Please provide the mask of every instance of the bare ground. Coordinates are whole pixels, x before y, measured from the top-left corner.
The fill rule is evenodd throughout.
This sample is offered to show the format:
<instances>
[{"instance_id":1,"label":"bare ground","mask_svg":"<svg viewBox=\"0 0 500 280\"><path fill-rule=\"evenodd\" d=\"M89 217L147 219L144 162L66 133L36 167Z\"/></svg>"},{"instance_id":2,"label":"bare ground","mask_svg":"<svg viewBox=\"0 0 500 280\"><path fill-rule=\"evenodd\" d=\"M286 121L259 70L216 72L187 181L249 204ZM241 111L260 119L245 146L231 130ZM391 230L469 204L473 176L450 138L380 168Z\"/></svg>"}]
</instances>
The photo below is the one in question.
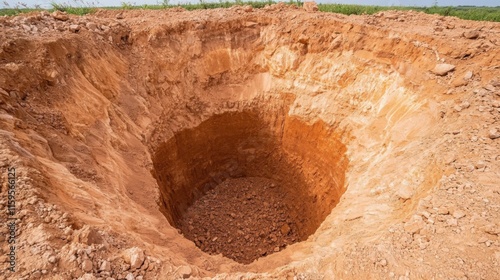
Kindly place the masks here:
<instances>
[{"instance_id":1,"label":"bare ground","mask_svg":"<svg viewBox=\"0 0 500 280\"><path fill-rule=\"evenodd\" d=\"M0 279L176 279L180 278L247 279L497 279L500 274L500 123L500 24L468 21L412 12L385 12L370 16L351 16L307 11L278 4L259 10L244 7L188 12L178 8L162 11L102 11L83 17L42 13L0 18L0 147L2 226ZM300 213L308 219L295 219L300 241L246 264L255 257L235 261L222 255L209 255L184 236L173 226L192 205L226 179L258 177L274 181L290 194L291 218ZM15 272L10 271L11 254L15 254Z\"/></svg>"}]
</instances>

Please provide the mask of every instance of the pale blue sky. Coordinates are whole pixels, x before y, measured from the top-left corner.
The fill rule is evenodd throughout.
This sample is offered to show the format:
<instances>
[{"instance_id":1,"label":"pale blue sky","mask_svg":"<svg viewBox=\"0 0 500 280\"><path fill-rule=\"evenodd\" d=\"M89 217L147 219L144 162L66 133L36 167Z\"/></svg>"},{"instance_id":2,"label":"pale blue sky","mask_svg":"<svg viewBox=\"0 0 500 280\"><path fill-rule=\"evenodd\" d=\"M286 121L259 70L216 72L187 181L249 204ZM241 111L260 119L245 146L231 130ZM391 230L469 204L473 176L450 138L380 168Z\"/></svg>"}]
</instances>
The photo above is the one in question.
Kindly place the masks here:
<instances>
[{"instance_id":1,"label":"pale blue sky","mask_svg":"<svg viewBox=\"0 0 500 280\"><path fill-rule=\"evenodd\" d=\"M75 6L120 6L122 2L130 3L135 5L152 4L157 4L162 2L162 0L0 0L0 8L5 8L7 3L9 7L14 7L20 3L26 4L30 7L37 5L46 8L50 7L51 2L63 3ZM328 3L351 4L367 5L396 6L433 6L436 0L319 0L318 3ZM460 5L483 6L500 6L500 0L437 0L438 6L456 6ZM170 0L170 4L183 3L198 3L200 0ZM219 1L217 0L209 0L206 2Z\"/></svg>"}]
</instances>

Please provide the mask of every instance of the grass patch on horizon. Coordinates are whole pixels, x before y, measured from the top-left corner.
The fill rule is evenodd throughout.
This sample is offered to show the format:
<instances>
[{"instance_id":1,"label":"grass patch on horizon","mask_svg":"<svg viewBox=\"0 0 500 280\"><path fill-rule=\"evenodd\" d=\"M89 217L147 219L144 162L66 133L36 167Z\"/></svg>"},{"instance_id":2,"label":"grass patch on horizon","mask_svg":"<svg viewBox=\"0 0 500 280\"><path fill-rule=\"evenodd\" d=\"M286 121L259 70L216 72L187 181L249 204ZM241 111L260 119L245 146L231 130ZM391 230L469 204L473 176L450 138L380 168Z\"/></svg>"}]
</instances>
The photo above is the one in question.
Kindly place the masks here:
<instances>
[{"instance_id":1,"label":"grass patch on horizon","mask_svg":"<svg viewBox=\"0 0 500 280\"><path fill-rule=\"evenodd\" d=\"M459 18L468 20L500 22L500 6L496 7L478 7L472 6L440 7L436 6L430 7L413 7L391 6L369 6L341 4L319 4L318 6L320 11L338 13L348 15L374 14L382 11L393 10L400 10L404 11L411 10L422 12L429 14L438 14L444 16L454 16ZM196 4L189 3L178 5L173 5L169 4L169 0L164 0L163 4L157 5L144 5L138 6L134 5L129 2L122 2L122 6L112 7L100 7L92 5L85 6L51 2L52 9L47 9L19 7L0 9L0 16L5 15L10 16L29 12L46 10L50 12L57 10L66 12L70 14L81 15L89 14L94 12L98 9L117 9L130 10L134 9L157 10L179 7L189 10L206 9L225 8L229 8L236 5L249 5L255 8L262 8L266 5L278 3L272 0L258 1L245 1L237 0L234 2L219 0L219 2L208 2L201 0ZM298 0L291 0L285 3L301 6L303 2Z\"/></svg>"},{"instance_id":2,"label":"grass patch on horizon","mask_svg":"<svg viewBox=\"0 0 500 280\"><path fill-rule=\"evenodd\" d=\"M333 4L318 4L319 10L325 12L330 12L339 13L347 15L359 15L366 14L371 15L382 11L393 10L407 11L412 10L422 12L429 14L438 14L444 16L454 16L459 18L468 20L500 22L500 6L496 7L482 7L468 6L446 7L440 7L436 6L430 7L415 7L393 6L371 6L355 5Z\"/></svg>"}]
</instances>

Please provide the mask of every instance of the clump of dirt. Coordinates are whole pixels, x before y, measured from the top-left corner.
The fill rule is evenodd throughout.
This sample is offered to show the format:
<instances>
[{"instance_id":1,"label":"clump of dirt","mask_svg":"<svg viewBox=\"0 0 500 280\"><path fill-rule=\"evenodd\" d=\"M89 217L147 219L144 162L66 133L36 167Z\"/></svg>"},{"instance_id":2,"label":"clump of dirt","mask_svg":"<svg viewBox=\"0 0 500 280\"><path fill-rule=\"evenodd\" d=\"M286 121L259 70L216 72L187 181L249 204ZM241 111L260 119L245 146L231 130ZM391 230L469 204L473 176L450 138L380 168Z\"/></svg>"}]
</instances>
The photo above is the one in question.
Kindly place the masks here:
<instances>
[{"instance_id":1,"label":"clump of dirt","mask_svg":"<svg viewBox=\"0 0 500 280\"><path fill-rule=\"evenodd\" d=\"M187 211L180 222L179 227L186 238L194 241L197 246L209 254L222 254L241 263L250 263L256 259L279 251L299 240L298 230L293 218L289 215L291 206L287 204L284 191L273 181L265 178L253 177L245 177L226 180L208 192L194 203Z\"/></svg>"}]
</instances>

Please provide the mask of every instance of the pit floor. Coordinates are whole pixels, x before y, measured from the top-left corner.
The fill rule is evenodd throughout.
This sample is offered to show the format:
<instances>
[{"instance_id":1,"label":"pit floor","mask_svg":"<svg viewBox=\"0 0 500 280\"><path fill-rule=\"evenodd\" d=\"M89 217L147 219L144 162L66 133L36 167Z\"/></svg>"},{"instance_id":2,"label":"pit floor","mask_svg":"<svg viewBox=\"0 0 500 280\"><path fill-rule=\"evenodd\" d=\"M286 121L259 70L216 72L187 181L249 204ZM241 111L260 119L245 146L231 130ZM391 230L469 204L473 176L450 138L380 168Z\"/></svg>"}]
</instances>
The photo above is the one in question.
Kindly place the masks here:
<instances>
[{"instance_id":1,"label":"pit floor","mask_svg":"<svg viewBox=\"0 0 500 280\"><path fill-rule=\"evenodd\" d=\"M282 250L291 244L299 241L297 226L289 213L290 205L287 205L285 193L277 183L268 179L256 177L245 177L228 179L218 185L190 206L179 223L179 228L186 238L193 241L199 248L210 254L222 254L227 257L244 264L250 263L256 259Z\"/></svg>"}]
</instances>

